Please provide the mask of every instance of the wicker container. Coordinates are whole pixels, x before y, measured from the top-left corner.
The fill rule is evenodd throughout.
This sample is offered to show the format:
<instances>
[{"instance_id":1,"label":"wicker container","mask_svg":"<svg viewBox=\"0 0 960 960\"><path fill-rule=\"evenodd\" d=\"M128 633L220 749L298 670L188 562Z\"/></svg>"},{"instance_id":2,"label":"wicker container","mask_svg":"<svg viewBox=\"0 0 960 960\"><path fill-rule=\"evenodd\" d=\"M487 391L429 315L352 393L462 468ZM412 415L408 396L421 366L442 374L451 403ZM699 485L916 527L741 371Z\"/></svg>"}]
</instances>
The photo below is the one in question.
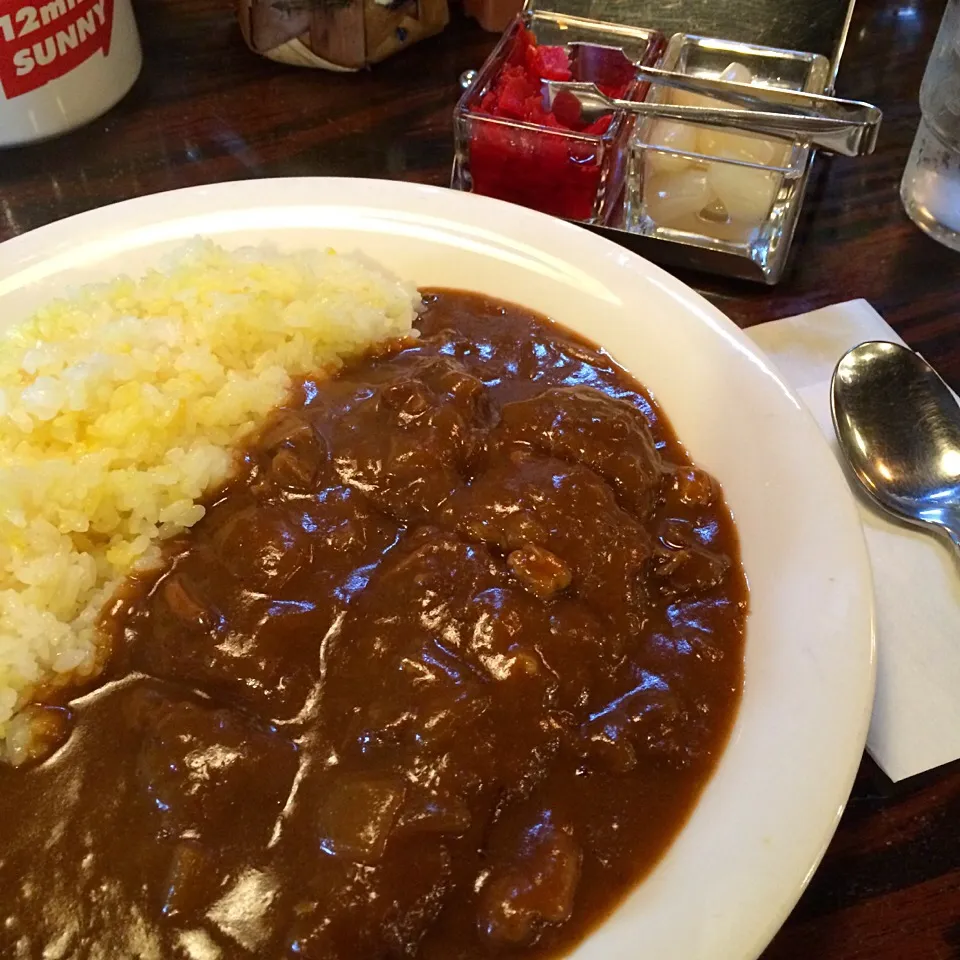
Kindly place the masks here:
<instances>
[{"instance_id":1,"label":"wicker container","mask_svg":"<svg viewBox=\"0 0 960 960\"><path fill-rule=\"evenodd\" d=\"M448 0L403 0L385 3L374 0L238 0L238 18L244 38L253 51L281 63L345 72L357 70L386 58L413 43L442 31L449 21Z\"/></svg>"}]
</instances>

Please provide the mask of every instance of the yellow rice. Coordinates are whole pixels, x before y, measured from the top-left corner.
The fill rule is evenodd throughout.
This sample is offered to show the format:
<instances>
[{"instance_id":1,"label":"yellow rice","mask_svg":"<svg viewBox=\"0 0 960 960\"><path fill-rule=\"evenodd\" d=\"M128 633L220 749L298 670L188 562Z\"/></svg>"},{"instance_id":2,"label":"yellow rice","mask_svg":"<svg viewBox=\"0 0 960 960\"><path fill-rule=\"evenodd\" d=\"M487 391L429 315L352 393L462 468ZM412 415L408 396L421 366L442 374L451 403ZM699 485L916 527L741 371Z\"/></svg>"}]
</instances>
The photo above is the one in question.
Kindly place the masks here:
<instances>
[{"instance_id":1,"label":"yellow rice","mask_svg":"<svg viewBox=\"0 0 960 960\"><path fill-rule=\"evenodd\" d=\"M82 289L74 298L52 302L32 317L0 334L0 738L7 737L7 757L15 762L24 747L14 714L35 693L90 674L99 668L97 618L105 601L134 566L156 562L157 542L195 524L205 512L197 501L229 475L237 447L284 397L293 376L336 368L343 359L382 339L411 334L417 298L413 286L392 280L360 261L328 251L277 252L266 247L229 251L199 240L176 254L163 269Z\"/></svg>"}]
</instances>

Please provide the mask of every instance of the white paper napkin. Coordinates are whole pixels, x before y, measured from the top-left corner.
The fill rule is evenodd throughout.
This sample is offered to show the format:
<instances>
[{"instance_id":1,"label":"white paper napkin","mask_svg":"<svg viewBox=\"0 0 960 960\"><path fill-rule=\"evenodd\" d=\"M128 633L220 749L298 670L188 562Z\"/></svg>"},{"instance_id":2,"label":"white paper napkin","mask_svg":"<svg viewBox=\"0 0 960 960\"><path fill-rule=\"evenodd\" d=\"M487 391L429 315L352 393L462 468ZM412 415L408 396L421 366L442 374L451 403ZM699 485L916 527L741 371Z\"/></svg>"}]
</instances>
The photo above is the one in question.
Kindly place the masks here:
<instances>
[{"instance_id":1,"label":"white paper napkin","mask_svg":"<svg viewBox=\"0 0 960 960\"><path fill-rule=\"evenodd\" d=\"M891 779L897 781L960 757L960 567L947 546L938 539L892 521L858 497L874 578L877 619L878 669L877 691L867 744L869 752ZM868 339L904 343L866 301L857 300L753 327L746 333L768 354L811 411L839 460L829 408L829 381L837 361L851 347Z\"/></svg>"}]
</instances>

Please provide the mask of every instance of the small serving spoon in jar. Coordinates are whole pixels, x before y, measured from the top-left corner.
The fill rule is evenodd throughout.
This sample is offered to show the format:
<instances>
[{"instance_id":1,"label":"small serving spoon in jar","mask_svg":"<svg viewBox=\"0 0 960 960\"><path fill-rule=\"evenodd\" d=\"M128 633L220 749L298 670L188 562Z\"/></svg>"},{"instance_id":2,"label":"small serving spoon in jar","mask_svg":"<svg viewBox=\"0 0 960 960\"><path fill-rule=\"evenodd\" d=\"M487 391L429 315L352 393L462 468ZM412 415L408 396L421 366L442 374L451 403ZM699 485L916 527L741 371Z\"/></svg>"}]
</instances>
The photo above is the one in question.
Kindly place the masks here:
<instances>
[{"instance_id":1,"label":"small serving spoon in jar","mask_svg":"<svg viewBox=\"0 0 960 960\"><path fill-rule=\"evenodd\" d=\"M860 156L873 153L882 117L881 110L869 104L789 91L779 91L748 84L679 76L679 82L673 82L674 75L661 70L660 75L671 80L671 85L688 91L729 100L734 94L738 99L739 107L711 107L700 105L678 105L656 101L634 101L614 98L604 94L593 82L542 80L541 85L544 108L556 111L559 106L589 122L616 110L644 117L657 117L702 125L730 128L791 141L796 140L843 156ZM788 92L800 100L808 100L807 112L773 101L773 95L781 96ZM834 108L829 112L825 106L828 102Z\"/></svg>"},{"instance_id":2,"label":"small serving spoon in jar","mask_svg":"<svg viewBox=\"0 0 960 960\"><path fill-rule=\"evenodd\" d=\"M839 362L832 378L831 399L832 418L839 443L852 473L875 503L900 519L936 531L951 541L960 556L960 406L944 382L922 358L912 351L895 343L866 342L850 350Z\"/></svg>"},{"instance_id":3,"label":"small serving spoon in jar","mask_svg":"<svg viewBox=\"0 0 960 960\"><path fill-rule=\"evenodd\" d=\"M632 62L620 47L574 41L567 45L576 81L543 80L541 85L545 109L554 109L558 97L566 102L566 112L575 111L587 123L615 110L699 124L732 128L798 142L850 157L873 153L883 113L871 104L798 90L670 71ZM624 86L636 78L710 98L698 105L678 105L657 101L619 100L605 95L597 85ZM734 107L713 106L709 99L717 99Z\"/></svg>"}]
</instances>

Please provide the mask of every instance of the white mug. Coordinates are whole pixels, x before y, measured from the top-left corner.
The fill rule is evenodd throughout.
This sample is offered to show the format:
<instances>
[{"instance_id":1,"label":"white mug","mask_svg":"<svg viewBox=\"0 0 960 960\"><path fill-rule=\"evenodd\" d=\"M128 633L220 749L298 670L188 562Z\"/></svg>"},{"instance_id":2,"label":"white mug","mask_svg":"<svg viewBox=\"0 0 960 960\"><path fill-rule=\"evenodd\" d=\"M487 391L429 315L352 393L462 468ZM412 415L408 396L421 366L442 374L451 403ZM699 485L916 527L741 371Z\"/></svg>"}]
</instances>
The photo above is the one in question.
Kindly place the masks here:
<instances>
[{"instance_id":1,"label":"white mug","mask_svg":"<svg viewBox=\"0 0 960 960\"><path fill-rule=\"evenodd\" d=\"M139 39L130 0L0 0L0 147L47 138L87 123L110 108L127 93L139 74L142 60Z\"/></svg>"}]
</instances>

